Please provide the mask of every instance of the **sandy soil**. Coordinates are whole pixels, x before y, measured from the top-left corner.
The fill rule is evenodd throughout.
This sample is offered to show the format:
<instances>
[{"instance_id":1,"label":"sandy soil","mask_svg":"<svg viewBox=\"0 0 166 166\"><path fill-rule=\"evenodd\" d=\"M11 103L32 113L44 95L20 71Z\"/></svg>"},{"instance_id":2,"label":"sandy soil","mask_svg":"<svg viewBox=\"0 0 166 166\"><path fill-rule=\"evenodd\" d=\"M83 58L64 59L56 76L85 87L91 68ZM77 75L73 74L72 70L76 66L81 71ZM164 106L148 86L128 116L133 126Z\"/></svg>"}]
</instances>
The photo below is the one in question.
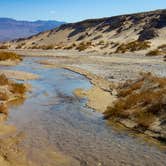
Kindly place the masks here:
<instances>
[{"instance_id":1,"label":"sandy soil","mask_svg":"<svg viewBox=\"0 0 166 166\"><path fill-rule=\"evenodd\" d=\"M50 50L46 51L40 50L16 50L15 52L22 55L31 56L37 56L48 57L47 63L45 60L45 63L52 64L60 64L73 66L78 67L82 69L84 69L92 73L114 82L123 82L128 79L136 79L138 76L140 72L151 72L157 75L162 76L166 76L166 72L165 68L166 66L166 62L163 61L163 56L152 57L148 57L143 54L139 54L133 53L122 54L104 55L100 53L88 53L69 50L70 51L60 50Z\"/></svg>"},{"instance_id":2,"label":"sandy soil","mask_svg":"<svg viewBox=\"0 0 166 166\"><path fill-rule=\"evenodd\" d=\"M13 66L17 65L20 61L15 61L8 60L4 61L0 61L0 65L5 66Z\"/></svg>"},{"instance_id":3,"label":"sandy soil","mask_svg":"<svg viewBox=\"0 0 166 166\"><path fill-rule=\"evenodd\" d=\"M52 53L53 57L49 57L49 60L45 60L38 62L45 66L50 67L57 67L67 69L81 74L85 76L90 80L94 87L88 91L84 91L79 89L74 92L79 96L87 96L89 100L88 105L90 107L101 112L105 111L105 108L113 102L116 98L116 94L115 87L120 83L125 81L129 79L135 79L139 76L141 72L151 72L157 75L165 77L166 75L166 64L163 60L163 57L147 57L143 55L137 55L131 54L106 56L93 54L91 55L84 53L84 56L79 53L76 56L76 52L64 52L64 51L53 54L53 50ZM43 52L43 56L47 54L47 52ZM34 53L30 52L31 56Z\"/></svg>"},{"instance_id":4,"label":"sandy soil","mask_svg":"<svg viewBox=\"0 0 166 166\"><path fill-rule=\"evenodd\" d=\"M9 86L6 85L2 86L1 84L0 89L0 91L8 95L10 97L9 98L4 100L0 100L0 104L4 105L6 107L5 111L0 113L0 166L27 166L29 165L34 166L31 162L27 160L24 153L19 149L18 149L17 145L23 138L21 134L22 133L17 133L17 131L15 127L13 126L7 125L3 122L7 119L8 115L8 107L10 107L10 102L13 102L21 99L22 101L24 97L24 95L19 94L10 92ZM22 80L37 79L38 77L37 75L29 73L19 71L7 70L0 70L0 74L5 74L7 78L11 79ZM26 90L28 91L30 90L30 86L28 84L24 86L26 86Z\"/></svg>"},{"instance_id":5,"label":"sandy soil","mask_svg":"<svg viewBox=\"0 0 166 166\"><path fill-rule=\"evenodd\" d=\"M45 66L45 67L62 68L76 72L81 74L85 76L90 80L93 85L91 89L86 91L82 89L76 89L74 93L80 97L87 97L88 101L87 105L92 108L96 110L101 112L105 111L106 107L112 103L116 98L116 93L115 88L119 82L123 82L127 79L134 79L138 77L140 72L151 72L156 74L160 76L166 76L166 64L163 60L163 57L146 57L142 55L135 55L131 54L106 56L98 54L91 54L81 53L69 51L37 51L24 50L20 51L16 51L20 54L28 56L43 56L50 57L46 60L43 60L39 62ZM7 166L19 166L34 165L25 159L25 154L16 149L16 145L22 137L22 136L16 134L14 137L9 136L4 140L0 144L0 165ZM1 73L5 73L8 77L20 80L37 79L39 76L32 74L19 71L0 70ZM72 159L71 159L57 151L56 153L49 150L42 154L54 159L62 162L58 165L69 165L69 163L72 163ZM15 129L12 127L4 130L4 132L10 131L9 133L15 132ZM1 141L1 132L0 134L0 143ZM11 161L15 161L15 163L11 163ZM2 133L3 137L6 135Z\"/></svg>"},{"instance_id":6,"label":"sandy soil","mask_svg":"<svg viewBox=\"0 0 166 166\"><path fill-rule=\"evenodd\" d=\"M82 89L76 89L74 92L75 95L79 97L87 97L88 99L88 101L87 106L97 111L102 113L106 109L108 105L112 105L111 104L115 99L115 97L108 92L105 91L96 86L92 86L94 87L92 88L91 89L86 91ZM103 102L100 102L101 101Z\"/></svg>"},{"instance_id":7,"label":"sandy soil","mask_svg":"<svg viewBox=\"0 0 166 166\"><path fill-rule=\"evenodd\" d=\"M37 79L40 77L38 75L26 72L21 71L7 70L0 70L0 74L4 74L10 79L22 80L26 81L24 80L30 80Z\"/></svg>"}]
</instances>

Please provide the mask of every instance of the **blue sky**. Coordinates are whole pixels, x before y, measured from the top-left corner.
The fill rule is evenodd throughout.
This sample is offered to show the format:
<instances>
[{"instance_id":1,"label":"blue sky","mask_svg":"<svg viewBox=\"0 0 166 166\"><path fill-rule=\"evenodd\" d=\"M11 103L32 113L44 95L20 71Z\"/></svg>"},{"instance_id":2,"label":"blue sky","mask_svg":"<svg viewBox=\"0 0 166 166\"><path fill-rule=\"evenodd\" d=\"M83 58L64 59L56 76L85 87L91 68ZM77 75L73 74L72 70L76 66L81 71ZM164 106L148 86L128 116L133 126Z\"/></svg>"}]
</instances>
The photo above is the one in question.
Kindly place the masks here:
<instances>
[{"instance_id":1,"label":"blue sky","mask_svg":"<svg viewBox=\"0 0 166 166\"><path fill-rule=\"evenodd\" d=\"M166 8L166 0L0 0L0 17L6 17L13 18L21 20L59 20L69 22L74 22L90 18L108 17L110 16L122 14L139 12Z\"/></svg>"}]
</instances>

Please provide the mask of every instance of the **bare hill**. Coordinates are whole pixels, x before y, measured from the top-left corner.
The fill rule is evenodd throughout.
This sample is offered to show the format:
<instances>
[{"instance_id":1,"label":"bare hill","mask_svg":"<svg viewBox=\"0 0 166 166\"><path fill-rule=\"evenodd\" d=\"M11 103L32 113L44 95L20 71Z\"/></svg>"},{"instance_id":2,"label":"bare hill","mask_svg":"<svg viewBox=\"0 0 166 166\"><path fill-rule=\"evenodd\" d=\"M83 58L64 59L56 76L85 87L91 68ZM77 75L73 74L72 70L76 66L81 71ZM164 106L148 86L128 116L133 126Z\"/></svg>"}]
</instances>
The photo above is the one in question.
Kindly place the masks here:
<instances>
[{"instance_id":1,"label":"bare hill","mask_svg":"<svg viewBox=\"0 0 166 166\"><path fill-rule=\"evenodd\" d=\"M81 51L98 51L106 53L111 53L115 52L120 53L138 51L145 53L149 51L157 48L163 46L162 48L165 50L164 44L166 44L165 40L166 36L166 9L162 9L164 10L159 10L148 12L133 14L110 17L109 18L93 19L83 21L75 23L66 24L52 30L47 31L31 37L17 40L5 44L11 48L36 49L75 49Z\"/></svg>"}]
</instances>

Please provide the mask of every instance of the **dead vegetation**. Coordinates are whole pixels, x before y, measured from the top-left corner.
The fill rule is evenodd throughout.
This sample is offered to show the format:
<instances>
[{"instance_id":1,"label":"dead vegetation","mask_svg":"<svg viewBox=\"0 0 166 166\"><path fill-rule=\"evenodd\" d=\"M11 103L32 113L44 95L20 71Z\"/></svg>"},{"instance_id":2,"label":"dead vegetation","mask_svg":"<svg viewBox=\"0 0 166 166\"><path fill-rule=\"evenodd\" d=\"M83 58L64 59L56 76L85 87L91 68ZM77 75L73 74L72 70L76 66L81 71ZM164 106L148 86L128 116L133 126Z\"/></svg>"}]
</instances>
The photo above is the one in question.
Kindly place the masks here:
<instances>
[{"instance_id":1,"label":"dead vegetation","mask_svg":"<svg viewBox=\"0 0 166 166\"><path fill-rule=\"evenodd\" d=\"M92 42L90 41L86 41L88 42L81 42L78 46L77 44L76 50L81 51L83 51L87 49L91 46L92 46Z\"/></svg>"},{"instance_id":2,"label":"dead vegetation","mask_svg":"<svg viewBox=\"0 0 166 166\"><path fill-rule=\"evenodd\" d=\"M158 49L154 49L156 50L152 50L147 53L146 56L154 56L163 55L164 53Z\"/></svg>"},{"instance_id":3,"label":"dead vegetation","mask_svg":"<svg viewBox=\"0 0 166 166\"><path fill-rule=\"evenodd\" d=\"M16 46L16 49L20 49L23 48L24 44L25 46L25 42L21 43Z\"/></svg>"},{"instance_id":4,"label":"dead vegetation","mask_svg":"<svg viewBox=\"0 0 166 166\"><path fill-rule=\"evenodd\" d=\"M166 44L162 44L164 45L159 46L157 49L149 51L146 55L147 56L155 56L162 55L166 55Z\"/></svg>"},{"instance_id":5,"label":"dead vegetation","mask_svg":"<svg viewBox=\"0 0 166 166\"><path fill-rule=\"evenodd\" d=\"M44 46L40 47L44 50L54 49L54 45L46 45Z\"/></svg>"},{"instance_id":6,"label":"dead vegetation","mask_svg":"<svg viewBox=\"0 0 166 166\"><path fill-rule=\"evenodd\" d=\"M162 134L162 130L166 127L164 122L166 117L166 78L161 78L154 76L149 73L145 74L142 74L141 78L133 82L134 81L128 81L122 85L118 88L118 98L115 102L113 106L109 106L105 112L103 116L107 119L115 119L119 120L123 119L129 119L135 123L136 123L135 128L136 129L142 129L147 130L151 128L151 130L154 130L150 127L157 121L158 118L159 122L160 122L158 128L160 128L160 131L157 131L161 134L159 137L164 137L162 138L166 139L166 135Z\"/></svg>"},{"instance_id":7,"label":"dead vegetation","mask_svg":"<svg viewBox=\"0 0 166 166\"><path fill-rule=\"evenodd\" d=\"M4 101L9 99L9 95L6 93L4 92L6 91L0 91L0 100Z\"/></svg>"},{"instance_id":8,"label":"dead vegetation","mask_svg":"<svg viewBox=\"0 0 166 166\"><path fill-rule=\"evenodd\" d=\"M56 47L53 45L39 45L41 46L37 45L33 45L27 48L30 49L38 49L47 50L54 49Z\"/></svg>"},{"instance_id":9,"label":"dead vegetation","mask_svg":"<svg viewBox=\"0 0 166 166\"><path fill-rule=\"evenodd\" d=\"M0 102L1 100L0 105L0 113L8 114L7 113L7 107L6 103L10 100L18 98L23 98L26 92L26 88L24 84L15 82L10 80L3 74L1 74L0 77Z\"/></svg>"},{"instance_id":10,"label":"dead vegetation","mask_svg":"<svg viewBox=\"0 0 166 166\"><path fill-rule=\"evenodd\" d=\"M145 50L148 48L150 48L150 42L148 41L132 41L134 42L130 42L126 44L124 43L119 46L116 50L115 53L121 53L132 52L136 51Z\"/></svg>"},{"instance_id":11,"label":"dead vegetation","mask_svg":"<svg viewBox=\"0 0 166 166\"><path fill-rule=\"evenodd\" d=\"M9 86L11 86L11 91L12 93L16 93L21 95L25 94L26 90L26 86L25 88L24 84L20 83L13 83Z\"/></svg>"},{"instance_id":12,"label":"dead vegetation","mask_svg":"<svg viewBox=\"0 0 166 166\"><path fill-rule=\"evenodd\" d=\"M164 60L166 63L166 56L164 56Z\"/></svg>"},{"instance_id":13,"label":"dead vegetation","mask_svg":"<svg viewBox=\"0 0 166 166\"><path fill-rule=\"evenodd\" d=\"M0 49L7 49L10 48L6 45L0 45Z\"/></svg>"},{"instance_id":14,"label":"dead vegetation","mask_svg":"<svg viewBox=\"0 0 166 166\"><path fill-rule=\"evenodd\" d=\"M7 104L2 104L1 102L0 107L0 113L3 114L7 115L8 113L8 109L6 105Z\"/></svg>"},{"instance_id":15,"label":"dead vegetation","mask_svg":"<svg viewBox=\"0 0 166 166\"><path fill-rule=\"evenodd\" d=\"M6 85L10 84L8 83L10 82L4 74L1 74L0 77L0 86Z\"/></svg>"},{"instance_id":16,"label":"dead vegetation","mask_svg":"<svg viewBox=\"0 0 166 166\"><path fill-rule=\"evenodd\" d=\"M76 44L74 43L70 45L63 48L67 50L72 49L76 47Z\"/></svg>"},{"instance_id":17,"label":"dead vegetation","mask_svg":"<svg viewBox=\"0 0 166 166\"><path fill-rule=\"evenodd\" d=\"M17 60L21 61L23 59L17 54L12 52L8 52L0 51L0 61L10 60L14 61Z\"/></svg>"},{"instance_id":18,"label":"dead vegetation","mask_svg":"<svg viewBox=\"0 0 166 166\"><path fill-rule=\"evenodd\" d=\"M104 40L100 40L97 44L98 45L104 45L105 44Z\"/></svg>"}]
</instances>

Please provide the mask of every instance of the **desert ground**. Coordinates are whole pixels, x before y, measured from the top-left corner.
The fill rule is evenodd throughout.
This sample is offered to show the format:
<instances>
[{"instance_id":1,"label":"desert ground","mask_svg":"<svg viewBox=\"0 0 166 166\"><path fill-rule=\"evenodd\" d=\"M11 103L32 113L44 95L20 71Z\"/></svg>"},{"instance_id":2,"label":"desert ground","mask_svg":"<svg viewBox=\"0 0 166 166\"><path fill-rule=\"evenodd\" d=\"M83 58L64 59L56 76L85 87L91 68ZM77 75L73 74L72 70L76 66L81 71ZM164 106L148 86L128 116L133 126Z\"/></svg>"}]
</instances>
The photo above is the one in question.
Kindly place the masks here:
<instances>
[{"instance_id":1,"label":"desert ground","mask_svg":"<svg viewBox=\"0 0 166 166\"><path fill-rule=\"evenodd\" d=\"M166 77L166 63L163 59L163 56L153 56L149 57L142 54L128 53L124 54L120 54L104 55L101 53L94 53L80 52L72 50L13 50L9 50L21 55L24 60L28 57L33 58L39 58L34 62L40 65L44 68L52 69L63 69L71 71L80 74L84 76L91 82L92 86L90 89L86 90L82 88L78 88L73 90L74 95L80 98L87 98L86 106L96 111L102 113L106 110L108 106L112 105L117 98L117 92L116 88L127 80L135 80L139 78L141 73L146 73L150 72L159 77ZM40 157L36 160L32 158L35 162L34 163L27 159L25 153L20 150L17 145L24 140L24 133L23 135L18 132L15 126L6 125L2 125L1 141L0 145L1 149L0 151L1 157L0 161L4 166L29 165L36 165L34 164L40 165L42 161L46 161L51 164L56 163L57 166L62 165L79 165L80 163L74 158L69 155L58 150L54 151L53 152L51 148L46 150L44 147L43 151L46 151L40 156L39 152L34 150L33 153L39 155ZM2 68L0 73L5 74L7 78L17 80L27 81L30 80L40 79L40 75L36 74L32 71L33 72L24 72L22 71ZM144 133L145 137L141 135L144 138L153 144L152 146L157 146L157 150L159 148L165 149L165 144L161 144L157 141L150 138L148 133ZM119 124L110 124L115 126L116 130L124 130L124 126L130 128L131 122L125 123L127 122ZM5 61L0 63L1 66L17 66L19 63L9 61ZM163 153L159 165L164 166ZM156 162L156 158L154 157L151 163L152 164ZM31 85L26 85L31 92ZM48 155L48 159L45 159L44 155ZM131 162L129 157L128 159L128 164ZM94 163L90 159L90 163ZM99 161L98 165L102 165ZM42 159L39 163L40 158ZM118 162L115 164L118 165ZM7 146L9 149L7 150Z\"/></svg>"},{"instance_id":2,"label":"desert ground","mask_svg":"<svg viewBox=\"0 0 166 166\"><path fill-rule=\"evenodd\" d=\"M166 72L165 68L166 63L162 60L164 60L163 56L146 56L143 54L134 53L118 54L108 55L104 55L101 53L94 53L80 52L71 50L50 50L46 51L42 50L16 50L15 52L24 56L30 56L49 57L48 60L43 62L44 63L50 65L60 65L78 67L78 68L86 70L103 78L112 82L123 82L129 79L136 79L142 71L143 72L151 72L159 76L164 77L166 76Z\"/></svg>"}]
</instances>

